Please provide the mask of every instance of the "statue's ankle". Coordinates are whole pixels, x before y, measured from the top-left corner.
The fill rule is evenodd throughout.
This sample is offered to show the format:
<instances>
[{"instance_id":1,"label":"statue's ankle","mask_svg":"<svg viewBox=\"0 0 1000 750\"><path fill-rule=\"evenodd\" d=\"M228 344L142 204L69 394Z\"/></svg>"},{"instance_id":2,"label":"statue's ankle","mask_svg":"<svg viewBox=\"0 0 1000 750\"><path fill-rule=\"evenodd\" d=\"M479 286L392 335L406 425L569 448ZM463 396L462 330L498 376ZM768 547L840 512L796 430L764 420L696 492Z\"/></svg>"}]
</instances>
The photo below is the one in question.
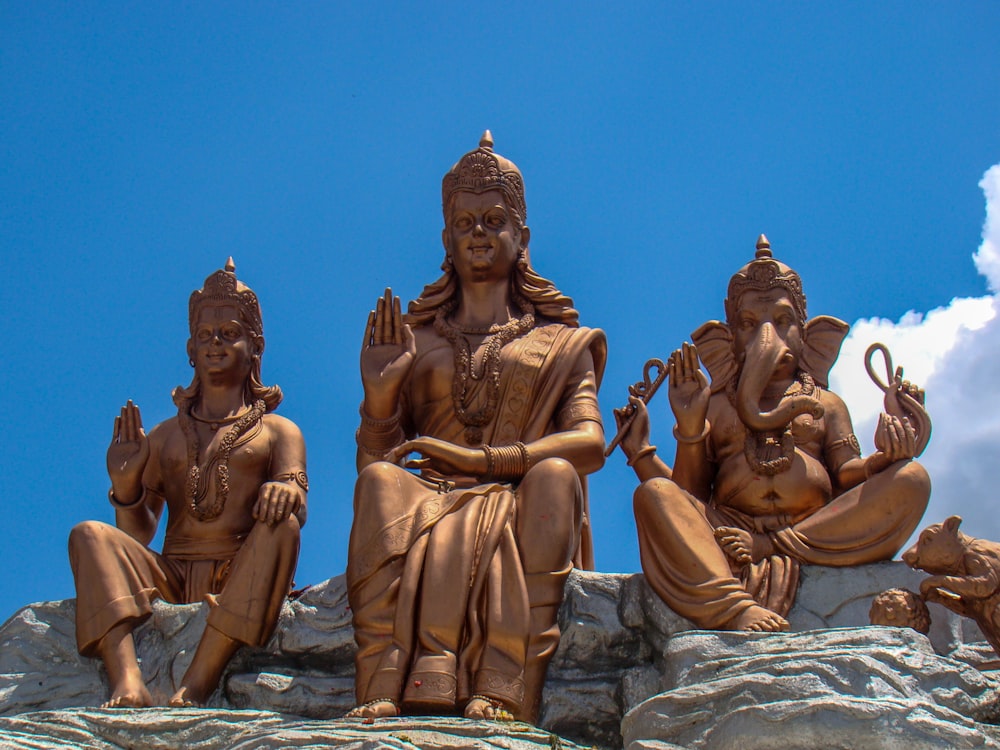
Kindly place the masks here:
<instances>
[{"instance_id":1,"label":"statue's ankle","mask_svg":"<svg viewBox=\"0 0 1000 750\"><path fill-rule=\"evenodd\" d=\"M752 534L752 557L754 562L758 562L775 554L777 550L771 533L755 534Z\"/></svg>"}]
</instances>

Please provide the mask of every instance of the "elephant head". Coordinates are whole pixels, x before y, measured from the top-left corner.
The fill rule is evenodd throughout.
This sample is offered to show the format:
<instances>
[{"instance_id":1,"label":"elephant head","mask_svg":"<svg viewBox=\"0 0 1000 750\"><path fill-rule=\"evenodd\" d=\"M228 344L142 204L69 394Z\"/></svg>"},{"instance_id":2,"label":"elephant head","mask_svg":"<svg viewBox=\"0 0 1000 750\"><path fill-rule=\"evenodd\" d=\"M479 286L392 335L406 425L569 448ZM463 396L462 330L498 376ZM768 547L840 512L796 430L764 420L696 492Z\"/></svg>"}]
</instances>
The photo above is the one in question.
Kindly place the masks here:
<instances>
[{"instance_id":1,"label":"elephant head","mask_svg":"<svg viewBox=\"0 0 1000 750\"><path fill-rule=\"evenodd\" d=\"M823 414L822 404L810 395L799 393L782 397L773 410L760 410L761 394L771 381L794 378L799 370L806 372L822 386L826 386L829 372L849 327L842 321L824 315L806 322L806 302L799 275L787 266L773 259L767 239L762 234L758 240L756 258L731 277L726 302L727 324L711 320L691 335L701 357L712 377L712 390L717 393L735 380L735 406L741 420L749 429L759 432L783 430L798 414L808 413L817 418Z\"/></svg>"}]
</instances>

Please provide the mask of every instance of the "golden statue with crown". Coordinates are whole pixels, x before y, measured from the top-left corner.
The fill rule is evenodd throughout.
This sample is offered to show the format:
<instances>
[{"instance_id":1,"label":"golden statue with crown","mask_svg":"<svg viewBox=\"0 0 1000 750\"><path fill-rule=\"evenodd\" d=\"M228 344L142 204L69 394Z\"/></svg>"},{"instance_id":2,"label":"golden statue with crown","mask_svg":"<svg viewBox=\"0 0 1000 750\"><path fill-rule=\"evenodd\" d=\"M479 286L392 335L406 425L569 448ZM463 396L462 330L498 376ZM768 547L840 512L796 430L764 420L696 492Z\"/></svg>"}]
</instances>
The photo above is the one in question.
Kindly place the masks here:
<instances>
[{"instance_id":1,"label":"golden statue with crown","mask_svg":"<svg viewBox=\"0 0 1000 750\"><path fill-rule=\"evenodd\" d=\"M76 635L80 654L102 657L112 687L104 707L146 707L167 698L149 694L137 660L132 630L152 613L151 600L158 598L171 603L209 602L210 608L205 629L189 668L167 703L172 706L203 705L216 688L227 664L240 645L264 645L274 631L282 604L289 592L298 555L300 528L306 517L307 478L304 440L296 424L273 413L283 397L280 388L260 382L264 339L260 307L255 293L238 280L231 257L225 267L213 274L190 296L187 351L194 374L191 385L173 390L178 414L144 433L139 409L130 399L115 419L113 438L106 457L117 526L91 521L78 524L70 535L69 550L77 591ZM148 549L165 507L168 513L162 554Z\"/></svg>"},{"instance_id":2,"label":"golden statue with crown","mask_svg":"<svg viewBox=\"0 0 1000 750\"><path fill-rule=\"evenodd\" d=\"M883 386L886 412L881 415L875 434L876 452L863 459L846 406L827 386L827 378L849 326L826 315L808 320L800 275L772 257L769 241L761 234L755 258L731 277L725 302L726 322L709 321L691 335L695 346L686 343L668 359L669 399L675 418L676 457L672 469L663 462L649 443L649 417L642 399L632 395L628 409L615 412L620 424L633 420L621 444L641 483L633 497L642 566L647 582L670 607L702 628L759 631L783 631L798 586L800 564L848 566L892 559L916 527L929 499L930 483L924 468L912 460L926 444L930 428L921 390L903 379L901 368ZM710 383L699 367L699 356L712 378Z\"/></svg>"},{"instance_id":3,"label":"golden statue with crown","mask_svg":"<svg viewBox=\"0 0 1000 750\"><path fill-rule=\"evenodd\" d=\"M401 313L400 301L387 290L369 316L361 361L364 396L358 433L357 469L347 580L357 643L355 717L371 718L406 713L463 714L470 718L494 718L508 713L532 722L536 719L546 667L559 641L557 617L565 580L573 564L588 568L592 563L584 477L603 465L603 430L596 396L607 353L603 332L581 327L571 300L535 272L529 259L523 179L516 165L495 153L488 130L476 149L462 157L444 177L442 186L444 273Z\"/></svg>"}]
</instances>

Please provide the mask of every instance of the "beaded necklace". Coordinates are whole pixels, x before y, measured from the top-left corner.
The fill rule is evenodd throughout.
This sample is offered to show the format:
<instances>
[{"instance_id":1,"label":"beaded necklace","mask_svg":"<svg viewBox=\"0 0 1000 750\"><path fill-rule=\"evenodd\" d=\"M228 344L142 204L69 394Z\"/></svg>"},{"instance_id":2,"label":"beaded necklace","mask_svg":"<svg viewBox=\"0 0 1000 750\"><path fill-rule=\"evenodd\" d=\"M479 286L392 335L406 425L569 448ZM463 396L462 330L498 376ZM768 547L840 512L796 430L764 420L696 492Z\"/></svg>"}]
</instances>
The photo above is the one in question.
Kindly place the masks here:
<instances>
[{"instance_id":1,"label":"beaded necklace","mask_svg":"<svg viewBox=\"0 0 1000 750\"><path fill-rule=\"evenodd\" d=\"M203 470L198 461L201 446L195 425L191 407L178 409L178 420L186 440L188 469L186 484L189 512L201 521L209 521L218 517L224 509L229 493L229 468L228 464L231 451L241 437L252 427L258 423L266 410L265 402L259 399L253 403L250 409L238 418L222 437L215 455L207 454ZM216 461L215 482L215 499L209 507L203 508L198 501L207 494L207 488L201 489L202 474Z\"/></svg>"},{"instance_id":2,"label":"beaded necklace","mask_svg":"<svg viewBox=\"0 0 1000 750\"><path fill-rule=\"evenodd\" d=\"M458 304L454 300L441 306L437 311L434 322L435 330L451 344L454 354L454 373L452 387L452 398L457 418L465 427L465 437L469 445L481 445L483 440L482 427L490 422L495 415L499 396L502 367L500 356L502 348L508 343L530 331L535 325L534 309L530 302L516 295L514 300L522 314L520 318L513 318L502 324L496 323L485 329L457 327L447 319ZM485 380L486 394L486 403L480 411L470 412L467 405L469 379L476 381ZM482 344L484 352L477 372L467 335L487 335Z\"/></svg>"}]
</instances>

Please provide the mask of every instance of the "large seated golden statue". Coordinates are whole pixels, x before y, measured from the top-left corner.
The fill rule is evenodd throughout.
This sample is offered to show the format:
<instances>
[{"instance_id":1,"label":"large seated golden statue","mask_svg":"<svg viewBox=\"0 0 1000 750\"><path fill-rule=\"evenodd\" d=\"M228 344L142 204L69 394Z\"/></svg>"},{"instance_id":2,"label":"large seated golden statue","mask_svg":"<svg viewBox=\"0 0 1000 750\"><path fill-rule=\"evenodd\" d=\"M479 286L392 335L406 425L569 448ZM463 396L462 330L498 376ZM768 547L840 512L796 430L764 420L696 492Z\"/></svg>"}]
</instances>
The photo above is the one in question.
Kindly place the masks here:
<instances>
[{"instance_id":1,"label":"large seated golden statue","mask_svg":"<svg viewBox=\"0 0 1000 750\"><path fill-rule=\"evenodd\" d=\"M922 403L923 393L896 374L886 398L888 412L881 415L875 435L876 452L863 459L844 402L827 388L827 376L849 327L829 316L806 320L806 302L799 275L771 257L769 242L761 235L755 259L731 277L725 306L728 323L708 322L691 336L697 347L685 343L668 361L670 403L676 419L677 454L672 471L649 444L649 419L641 398L630 399L636 417L621 446L642 483L635 493L634 502L643 571L650 586L672 608L702 628L770 631L788 629L784 618L793 603L801 563L846 566L892 559L914 530L926 507L931 486L925 470L912 459L921 440L914 427L922 422L900 405ZM699 367L699 354L712 378L710 385Z\"/></svg>"},{"instance_id":2,"label":"large seated golden statue","mask_svg":"<svg viewBox=\"0 0 1000 750\"><path fill-rule=\"evenodd\" d=\"M603 332L580 327L572 302L532 269L528 254L529 234L521 173L513 163L494 153L488 131L477 149L465 155L443 178L445 273L410 304L406 317L388 289L369 317L361 361L364 396L358 433L358 468L347 577L357 643L356 688L358 707L349 715L370 718L408 713L462 713L469 718L492 718L507 712L534 721L547 665L559 639L556 618L566 577L574 562L589 567L592 558L583 477L603 465L603 433L596 395L607 351Z\"/></svg>"},{"instance_id":3,"label":"large seated golden statue","mask_svg":"<svg viewBox=\"0 0 1000 750\"><path fill-rule=\"evenodd\" d=\"M138 666L132 630L152 613L151 600L158 598L173 603L209 602L210 608L205 629L191 663L169 705L202 705L216 688L226 664L241 644L262 645L270 638L289 589L298 557L300 524L305 523L307 486L304 440L293 422L272 413L283 397L280 388L261 384L261 364L264 342L260 308L255 293L237 280L231 258L225 269L213 273L190 297L188 355L195 374L189 387L173 390L178 413L144 434L139 408L129 400L116 418L107 463L112 486L108 496L116 513L116 527L94 521L79 523L70 534L69 553L77 590L76 636L80 653L102 657L111 683L111 696L104 707L140 707L154 704ZM162 554L148 549L165 506L167 523Z\"/></svg>"}]
</instances>

